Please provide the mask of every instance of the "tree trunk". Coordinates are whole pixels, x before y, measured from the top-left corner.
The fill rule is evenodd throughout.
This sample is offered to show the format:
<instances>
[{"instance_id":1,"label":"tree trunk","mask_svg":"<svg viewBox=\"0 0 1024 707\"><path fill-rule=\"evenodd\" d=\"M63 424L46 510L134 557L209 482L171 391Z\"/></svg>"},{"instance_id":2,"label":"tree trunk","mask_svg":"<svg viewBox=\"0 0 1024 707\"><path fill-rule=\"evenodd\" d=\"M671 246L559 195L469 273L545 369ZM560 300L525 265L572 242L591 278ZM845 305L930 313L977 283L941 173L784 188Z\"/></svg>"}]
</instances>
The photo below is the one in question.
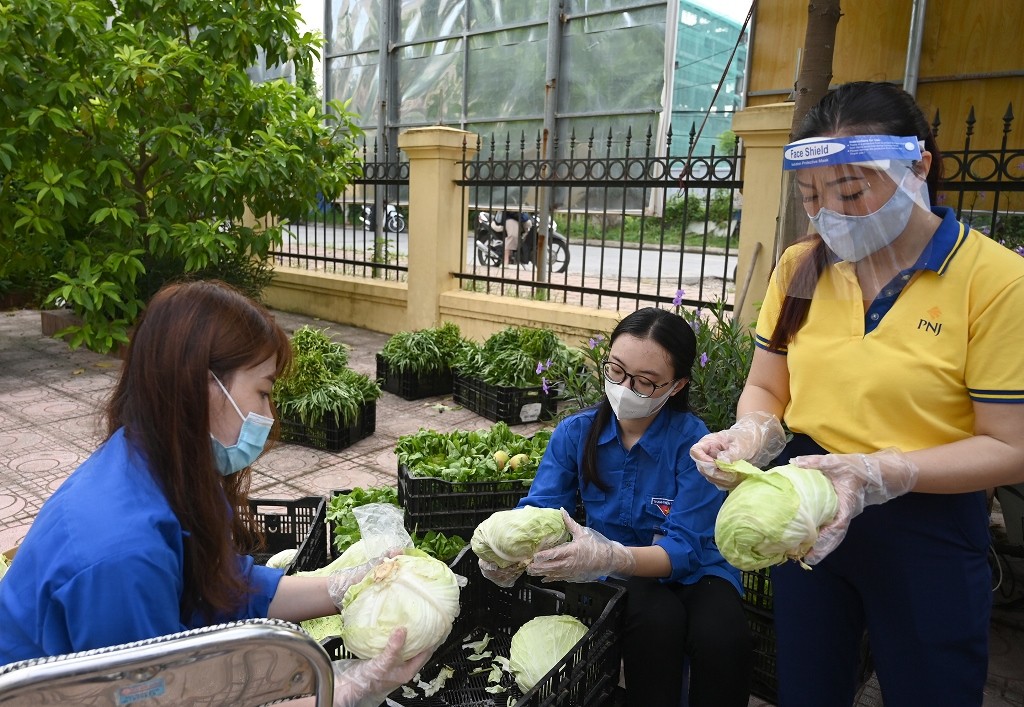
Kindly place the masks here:
<instances>
[{"instance_id":1,"label":"tree trunk","mask_svg":"<svg viewBox=\"0 0 1024 707\"><path fill-rule=\"evenodd\" d=\"M808 6L808 20L801 63L797 80L794 86L795 103L790 135L790 140L808 112L827 92L832 78L833 59L838 22L842 14L839 0L812 0ZM792 172L784 172L782 189L783 201L780 212L779 252L807 233L808 219L800 201L793 192L795 185L792 179Z\"/></svg>"}]
</instances>

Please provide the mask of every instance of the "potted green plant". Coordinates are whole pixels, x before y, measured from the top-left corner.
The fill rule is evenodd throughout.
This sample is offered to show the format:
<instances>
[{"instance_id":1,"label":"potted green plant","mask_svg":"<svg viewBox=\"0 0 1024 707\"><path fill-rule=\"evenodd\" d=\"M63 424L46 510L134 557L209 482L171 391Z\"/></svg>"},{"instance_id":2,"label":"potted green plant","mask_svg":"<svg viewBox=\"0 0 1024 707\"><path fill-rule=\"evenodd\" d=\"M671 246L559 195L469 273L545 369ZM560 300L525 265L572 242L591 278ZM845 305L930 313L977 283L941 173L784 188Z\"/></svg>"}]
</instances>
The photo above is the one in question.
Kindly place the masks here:
<instances>
[{"instance_id":1,"label":"potted green plant","mask_svg":"<svg viewBox=\"0 0 1024 707\"><path fill-rule=\"evenodd\" d=\"M439 327L399 332L390 337L376 357L377 379L382 389L408 400L452 393L452 362L469 343L462 335L458 326L452 322L446 322Z\"/></svg>"},{"instance_id":2,"label":"potted green plant","mask_svg":"<svg viewBox=\"0 0 1024 707\"><path fill-rule=\"evenodd\" d=\"M307 446L336 451L373 434L376 420L375 404L381 393L380 387L372 378L348 368L348 352L344 345L331 339L327 330L304 326L291 337L293 360L288 370L274 385L274 397L282 423L282 439Z\"/></svg>"},{"instance_id":3,"label":"potted green plant","mask_svg":"<svg viewBox=\"0 0 1024 707\"><path fill-rule=\"evenodd\" d=\"M471 344L463 348L453 366L453 397L456 402L491 420L513 424L550 419L555 413L560 392L559 381L564 380L566 371L581 366L579 352L571 351L552 330L525 327L509 327L490 336L482 345Z\"/></svg>"}]
</instances>

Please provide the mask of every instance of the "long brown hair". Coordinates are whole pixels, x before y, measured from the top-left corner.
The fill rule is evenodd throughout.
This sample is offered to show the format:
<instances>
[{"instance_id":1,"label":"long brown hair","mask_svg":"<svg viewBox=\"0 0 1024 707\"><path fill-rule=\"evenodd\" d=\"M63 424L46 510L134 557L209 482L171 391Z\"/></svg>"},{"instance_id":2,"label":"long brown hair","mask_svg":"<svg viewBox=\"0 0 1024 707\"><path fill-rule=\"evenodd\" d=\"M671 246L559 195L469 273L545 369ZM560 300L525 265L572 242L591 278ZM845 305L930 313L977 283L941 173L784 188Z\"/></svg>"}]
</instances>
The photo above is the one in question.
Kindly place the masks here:
<instances>
[{"instance_id":1,"label":"long brown hair","mask_svg":"<svg viewBox=\"0 0 1024 707\"><path fill-rule=\"evenodd\" d=\"M898 86L889 83L864 81L844 84L831 91L809 111L793 136L794 140L830 135L847 135L870 134L905 136L915 135L924 142L924 149L932 154L931 166L926 179L931 204L936 203L937 186L941 177L942 157L927 119L913 97ZM768 350L779 351L785 348L805 322L814 289L829 260L829 251L819 235L815 234L805 239L815 241L796 266L788 291L801 293L797 296L786 295L774 330L768 345Z\"/></svg>"},{"instance_id":2,"label":"long brown hair","mask_svg":"<svg viewBox=\"0 0 1024 707\"><path fill-rule=\"evenodd\" d=\"M252 367L275 355L278 376L290 364L291 352L288 337L265 308L220 281L195 281L164 286L150 301L131 338L120 377L106 411L108 438L123 426L127 440L142 455L151 474L163 490L183 529L187 532L182 617L200 611L208 618L237 607L245 600L246 586L235 559L239 546L250 547L254 539L248 511L249 468L224 478L216 470L210 440L209 380L211 371L226 383L236 371Z\"/></svg>"}]
</instances>

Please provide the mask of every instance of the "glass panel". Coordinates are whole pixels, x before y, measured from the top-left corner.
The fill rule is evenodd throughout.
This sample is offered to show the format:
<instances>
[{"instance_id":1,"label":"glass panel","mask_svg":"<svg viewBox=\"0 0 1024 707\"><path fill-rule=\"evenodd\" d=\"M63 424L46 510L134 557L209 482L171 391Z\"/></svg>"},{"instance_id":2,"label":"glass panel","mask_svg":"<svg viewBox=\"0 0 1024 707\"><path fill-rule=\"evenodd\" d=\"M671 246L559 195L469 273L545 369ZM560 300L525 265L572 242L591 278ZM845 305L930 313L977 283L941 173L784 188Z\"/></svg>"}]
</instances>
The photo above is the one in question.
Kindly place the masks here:
<instances>
[{"instance_id":1,"label":"glass panel","mask_svg":"<svg viewBox=\"0 0 1024 707\"><path fill-rule=\"evenodd\" d=\"M380 42L380 32L378 19L381 15L382 0L326 0L327 6L331 11L325 29L326 44L325 49L326 56L357 51L379 50Z\"/></svg>"},{"instance_id":2,"label":"glass panel","mask_svg":"<svg viewBox=\"0 0 1024 707\"><path fill-rule=\"evenodd\" d=\"M400 41L405 42L428 41L439 37L462 33L465 28L465 10L467 0L403 0L400 4Z\"/></svg>"},{"instance_id":3,"label":"glass panel","mask_svg":"<svg viewBox=\"0 0 1024 707\"><path fill-rule=\"evenodd\" d=\"M400 125L431 123L458 123L461 119L463 75L462 66L462 39L406 47L399 53L398 70L398 79L400 102Z\"/></svg>"},{"instance_id":4,"label":"glass panel","mask_svg":"<svg viewBox=\"0 0 1024 707\"><path fill-rule=\"evenodd\" d=\"M476 31L502 27L508 25L526 22L537 22L546 25L549 5L548 0L468 0L469 4L471 17L470 24L472 29Z\"/></svg>"},{"instance_id":5,"label":"glass panel","mask_svg":"<svg viewBox=\"0 0 1024 707\"><path fill-rule=\"evenodd\" d=\"M361 117L357 122L361 127L376 126L378 106L378 52L367 53L346 56L328 60L325 65L328 98L344 101L351 98L350 110Z\"/></svg>"},{"instance_id":6,"label":"glass panel","mask_svg":"<svg viewBox=\"0 0 1024 707\"><path fill-rule=\"evenodd\" d=\"M544 108L547 43L546 26L505 31L470 38L467 85L467 121L488 121L509 116L542 119ZM500 69L495 67L515 67L515 71Z\"/></svg>"}]
</instances>

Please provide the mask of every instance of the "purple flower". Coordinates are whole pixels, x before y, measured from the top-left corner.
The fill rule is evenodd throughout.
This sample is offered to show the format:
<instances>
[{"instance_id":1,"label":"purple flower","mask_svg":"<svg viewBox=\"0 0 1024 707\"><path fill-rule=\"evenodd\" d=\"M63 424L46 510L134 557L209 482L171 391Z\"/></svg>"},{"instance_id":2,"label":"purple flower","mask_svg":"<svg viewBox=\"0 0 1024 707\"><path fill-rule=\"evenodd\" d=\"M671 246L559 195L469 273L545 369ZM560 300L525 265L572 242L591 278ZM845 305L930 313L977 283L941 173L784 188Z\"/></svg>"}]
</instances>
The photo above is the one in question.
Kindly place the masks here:
<instances>
[{"instance_id":1,"label":"purple flower","mask_svg":"<svg viewBox=\"0 0 1024 707\"><path fill-rule=\"evenodd\" d=\"M685 291L682 289L678 289L674 297L672 302L673 306L677 307L681 306L683 298L685 295Z\"/></svg>"},{"instance_id":2,"label":"purple flower","mask_svg":"<svg viewBox=\"0 0 1024 707\"><path fill-rule=\"evenodd\" d=\"M701 368L706 367L709 361L709 357L706 353L702 353L700 357L700 361L699 361Z\"/></svg>"},{"instance_id":3,"label":"purple flower","mask_svg":"<svg viewBox=\"0 0 1024 707\"><path fill-rule=\"evenodd\" d=\"M602 334L598 334L588 340L588 345L591 350L595 349L600 343L604 341L605 338Z\"/></svg>"},{"instance_id":4,"label":"purple flower","mask_svg":"<svg viewBox=\"0 0 1024 707\"><path fill-rule=\"evenodd\" d=\"M542 378L542 389L543 393L547 394L550 390L549 386L549 382L546 378Z\"/></svg>"},{"instance_id":5,"label":"purple flower","mask_svg":"<svg viewBox=\"0 0 1024 707\"><path fill-rule=\"evenodd\" d=\"M538 362L536 368L535 373L539 375L540 374L545 370L544 365L542 362Z\"/></svg>"},{"instance_id":6,"label":"purple flower","mask_svg":"<svg viewBox=\"0 0 1024 707\"><path fill-rule=\"evenodd\" d=\"M552 361L549 357L549 359L547 359L545 366L545 370L550 368L552 365Z\"/></svg>"}]
</instances>

